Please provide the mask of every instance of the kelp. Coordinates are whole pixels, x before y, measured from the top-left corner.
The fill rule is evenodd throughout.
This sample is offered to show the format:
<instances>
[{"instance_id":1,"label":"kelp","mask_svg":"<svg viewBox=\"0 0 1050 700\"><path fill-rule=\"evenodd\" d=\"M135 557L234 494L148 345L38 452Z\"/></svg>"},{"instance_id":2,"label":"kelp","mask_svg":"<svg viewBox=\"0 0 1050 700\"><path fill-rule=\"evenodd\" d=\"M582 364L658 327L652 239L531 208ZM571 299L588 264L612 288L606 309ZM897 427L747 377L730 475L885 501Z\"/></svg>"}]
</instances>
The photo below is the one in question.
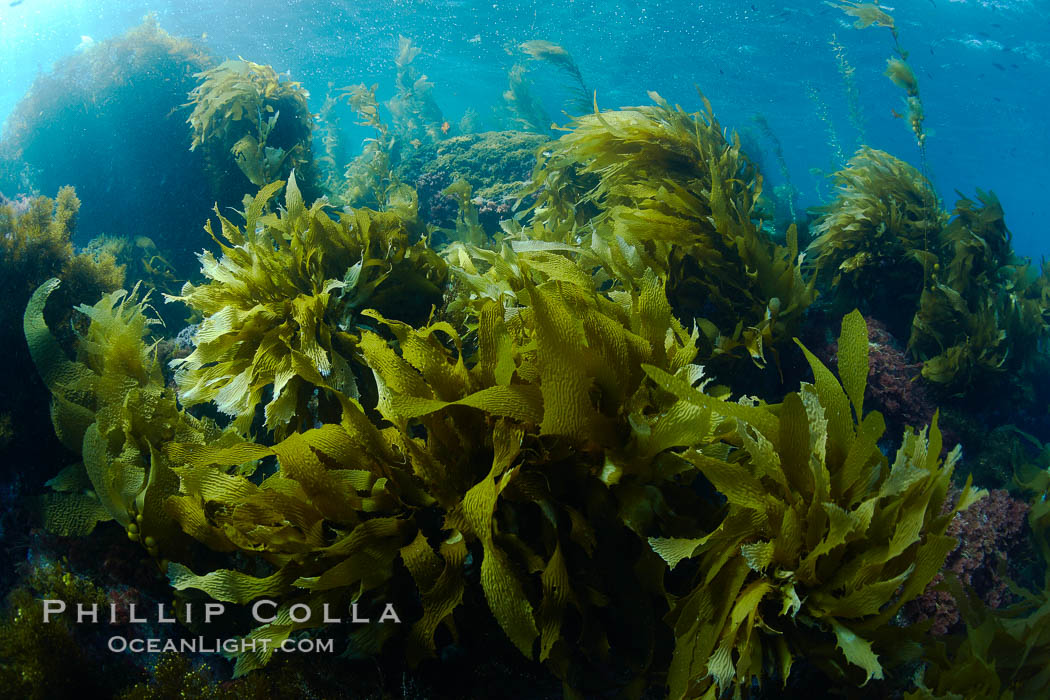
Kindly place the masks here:
<instances>
[{"instance_id":1,"label":"kelp","mask_svg":"<svg viewBox=\"0 0 1050 700\"><path fill-rule=\"evenodd\" d=\"M447 135L448 128L442 129L444 117L433 95L433 83L428 80L426 75L419 72L413 62L422 50L408 38L399 35L398 53L395 61L396 69L395 96L385 103L390 113L392 132L398 140L402 150L412 150L439 140Z\"/></svg>"},{"instance_id":2,"label":"kelp","mask_svg":"<svg viewBox=\"0 0 1050 700\"><path fill-rule=\"evenodd\" d=\"M574 113L583 114L590 110L592 101L592 91L587 87L580 70L570 52L560 45L544 40L530 40L519 45L519 49L534 60L543 61L557 68L570 78L572 82L570 104Z\"/></svg>"},{"instance_id":3,"label":"kelp","mask_svg":"<svg viewBox=\"0 0 1050 700\"><path fill-rule=\"evenodd\" d=\"M205 317L196 332L196 348L190 356L173 361L180 401L189 406L213 400L220 412L235 418L235 427L244 434L250 431L258 405L265 404L264 426L281 438L306 429L323 418L325 393L314 399L318 378L348 396L358 396L357 381L351 365L355 362L360 311L369 306L406 320L424 318L441 298L445 272L443 262L421 242L414 201L405 202L402 211L379 212L361 208L329 216L324 198L307 208L293 175L288 179L283 210L266 214L270 202L285 183L281 180L267 185L246 205L242 229L218 212L219 236L208 222L206 229L222 250L218 259L209 250L200 255L204 284L187 283L179 296L167 296L167 301L182 301Z\"/></svg>"},{"instance_id":4,"label":"kelp","mask_svg":"<svg viewBox=\"0 0 1050 700\"><path fill-rule=\"evenodd\" d=\"M401 434L395 442L447 514L445 523L481 552L480 584L493 616L523 654L547 663L563 679L597 661L618 658L627 664L632 676L641 677L651 660L651 640L642 639L625 648L616 643L618 625L645 626L637 616L651 614L652 591L626 573L630 568L654 566L636 538L651 527L690 521L688 508L676 513L674 504L693 500L673 476L688 466L667 451L670 447L706 437L704 420L687 425L682 415L653 394L640 366L650 361L690 383L700 376L690 363L696 352L692 339L674 321L658 280L650 273L642 291L613 300L552 274L547 281L534 284L522 260L518 303L487 300L481 309L473 368L466 369L462 339L448 326L413 330L399 323L390 326L401 347L400 358L370 335L365 350L381 388L378 410ZM449 335L457 351L449 352L436 334ZM599 574L594 562L610 568L623 574ZM625 601L632 600L636 610L625 613ZM579 616L582 629L569 625Z\"/></svg>"},{"instance_id":5,"label":"kelp","mask_svg":"<svg viewBox=\"0 0 1050 700\"><path fill-rule=\"evenodd\" d=\"M905 102L909 124L917 144L924 175L930 172L927 165L926 146L927 134L924 129L925 114L919 91L919 85L913 70L908 62L909 54L902 46L899 33L894 20L878 3L861 3L848 0L844 2L825 2L831 6L843 10L846 14L858 18L853 27L860 29L871 27L888 28L894 40L894 57L887 58L887 68L885 74L895 85L905 91Z\"/></svg>"},{"instance_id":6,"label":"kelp","mask_svg":"<svg viewBox=\"0 0 1050 700\"><path fill-rule=\"evenodd\" d=\"M1045 590L1035 594L1024 590L1022 602L1001 610L988 609L976 596L968 599L964 591L956 583L952 594L962 602L963 616L967 624L967 632L944 641L931 641L924 653L925 667L916 680L916 689L903 695L909 700L962 700L966 698L983 697L1005 700L1045 697L1050 691L1050 601Z\"/></svg>"},{"instance_id":7,"label":"kelp","mask_svg":"<svg viewBox=\"0 0 1050 700\"><path fill-rule=\"evenodd\" d=\"M895 25L893 17L884 11L877 3L864 3L847 0L843 2L825 2L830 6L842 10L848 15L856 17L854 27L862 29L872 26L894 29Z\"/></svg>"},{"instance_id":8,"label":"kelp","mask_svg":"<svg viewBox=\"0 0 1050 700\"><path fill-rule=\"evenodd\" d=\"M99 260L111 258L123 269L125 278L139 282L146 288L159 293L176 293L186 280L182 272L169 260L170 254L160 250L154 240L147 236L124 237L102 234L90 240L83 250ZM166 324L175 324L184 320L180 317L162 318ZM122 286L122 282L115 285L113 290Z\"/></svg>"},{"instance_id":9,"label":"kelp","mask_svg":"<svg viewBox=\"0 0 1050 700\"><path fill-rule=\"evenodd\" d=\"M337 97L329 92L318 113L318 130L323 150L323 155L318 156L316 160L319 179L323 190L332 197L341 190L346 168L349 162L348 146L341 123L341 119L336 108L339 103Z\"/></svg>"},{"instance_id":10,"label":"kelp","mask_svg":"<svg viewBox=\"0 0 1050 700\"><path fill-rule=\"evenodd\" d=\"M421 51L409 38L401 36L395 62L396 69L395 96L385 103L390 119L388 124L383 118L376 96L377 85L355 84L338 89L339 99L345 99L359 117L358 124L373 129L374 136L365 139L362 152L347 165L343 183L332 183L330 191L336 203L386 210L404 199L407 186L400 181L399 168L404 160L418 156L419 149L428 149L450 137L452 128L444 118L433 94L433 84L415 68L414 61ZM463 125L472 128L470 115L465 113Z\"/></svg>"},{"instance_id":11,"label":"kelp","mask_svg":"<svg viewBox=\"0 0 1050 700\"><path fill-rule=\"evenodd\" d=\"M62 187L54 199L42 196L12 202L0 198L0 296L5 301L0 307L0 341L7 350L5 361L10 376L21 379L0 384L0 466L0 470L29 468L22 461L55 463L67 458L64 450L50 439L47 393L39 382L35 381L32 359L21 337L21 319L25 306L38 286L52 277L60 278L64 283L44 312L49 323L58 330L59 344L70 350L75 340L75 328L83 330L87 327L71 309L76 304L96 301L102 294L121 288L126 270L106 250L76 253L72 242L81 203L72 187ZM30 456L23 457L8 449L19 444L34 445Z\"/></svg>"},{"instance_id":12,"label":"kelp","mask_svg":"<svg viewBox=\"0 0 1050 700\"><path fill-rule=\"evenodd\" d=\"M443 195L454 198L458 209L454 231L450 232L450 240L461 242L465 244L478 246L486 242L488 238L479 221L478 209L472 200L473 191L470 183L463 179L458 179L442 191Z\"/></svg>"},{"instance_id":13,"label":"kelp","mask_svg":"<svg viewBox=\"0 0 1050 700\"><path fill-rule=\"evenodd\" d=\"M242 60L229 60L197 75L199 83L189 94L189 103L194 108L188 119L192 134L191 150L203 146L215 188L230 188L234 184L222 182L231 159L251 184L260 187L278 179L287 178L292 170L296 170L308 191L313 187L313 159L311 147L313 120L307 102L308 94L300 83L281 78L272 67Z\"/></svg>"},{"instance_id":14,"label":"kelp","mask_svg":"<svg viewBox=\"0 0 1050 700\"><path fill-rule=\"evenodd\" d=\"M376 135L365 139L362 152L347 165L343 184L332 192L335 202L356 206L366 206L381 210L402 191L403 187L394 168L398 157L395 147L396 140L388 125L382 120L376 96L377 85L367 86L363 84L346 86L340 90L340 98L346 100L359 117L358 125L372 128Z\"/></svg>"},{"instance_id":15,"label":"kelp","mask_svg":"<svg viewBox=\"0 0 1050 700\"><path fill-rule=\"evenodd\" d=\"M119 288L124 282L125 269L108 251L88 251L76 254L73 243L81 202L73 187L61 187L54 199L42 196L21 201L0 203L0 293L8 302L0 312L0 328L19 328L18 315L39 284L52 277L59 277L67 287L60 293L61 301L48 315L52 324L66 326L69 318L68 308L78 302L92 301L102 294ZM70 340L65 332L63 340Z\"/></svg>"},{"instance_id":16,"label":"kelp","mask_svg":"<svg viewBox=\"0 0 1050 700\"><path fill-rule=\"evenodd\" d=\"M1017 259L1012 250L1002 208L994 194L978 190L979 204L963 196L957 204L952 219L939 236L939 263L935 263L930 283L923 292L913 320L909 348L924 360L923 375L959 393L996 374L1028 371L1050 329L1050 270L1045 265L1037 276L1028 263Z\"/></svg>"},{"instance_id":17,"label":"kelp","mask_svg":"<svg viewBox=\"0 0 1050 700\"><path fill-rule=\"evenodd\" d=\"M887 322L896 336L910 335L909 348L923 363L923 376L960 394L998 374L1029 371L1050 329L1050 268L1037 271L1014 254L1002 207L994 193L977 190L977 202L961 195L951 215L941 209L929 182L917 169L883 152L863 147L844 169L835 174L839 194L834 202L817 210L821 215L812 229L816 237L807 249L820 280L831 287L836 307L855 305Z\"/></svg>"},{"instance_id":18,"label":"kelp","mask_svg":"<svg viewBox=\"0 0 1050 700\"><path fill-rule=\"evenodd\" d=\"M87 331L78 344L78 361L69 361L44 321L42 309L61 281L52 278L35 292L24 313L24 334L37 368L52 395L52 418L57 437L68 449L80 455L82 462L67 468L48 482L53 492L44 496L41 503L45 526L61 535L87 535L100 522L115 520L163 566L163 559L182 551L187 542L165 507L166 499L178 491L178 480L163 450L168 442L226 444L237 437L224 433L211 421L197 419L179 410L173 392L165 386L154 344L143 341L156 320L147 315L147 300L122 290L106 295L92 307L82 305L77 309L91 320Z\"/></svg>"},{"instance_id":19,"label":"kelp","mask_svg":"<svg viewBox=\"0 0 1050 700\"><path fill-rule=\"evenodd\" d=\"M719 453L707 446L683 454L727 499L724 518L719 528L699 538L649 538L653 548L673 569L686 559L697 561L693 589L675 598L666 622L674 628L676 643L668 678L672 696L716 698L732 690L734 696L748 695L754 681L777 675L786 684L796 657L804 655L831 674L864 683L885 674L880 654L891 651L883 631L905 603L923 592L957 542L943 533L954 514L982 496L967 484L952 511L941 513L960 449L941 459L942 438L936 422L918 432L908 429L892 463L878 448L886 424L880 414L862 410L868 370L868 340L864 320L856 310L844 319L839 344L839 379L804 347L815 381L788 395L776 409L741 405L725 413L718 429L726 448ZM648 373L678 397L702 407L710 400L649 367Z\"/></svg>"},{"instance_id":20,"label":"kelp","mask_svg":"<svg viewBox=\"0 0 1050 700\"><path fill-rule=\"evenodd\" d=\"M669 279L668 293L679 315L690 321L696 316L706 339L702 357L731 353L741 347L760 365L765 362L765 349L790 337L805 308L814 299L813 281L804 282L799 263L795 229L788 231L786 245L777 244L752 218L763 180L741 150L739 138L727 139L706 100L704 112L691 114L650 93L657 105L599 112L575 119L572 129L540 157L531 190L538 196L532 212L545 240L574 243L587 239L593 230L608 248Z\"/></svg>"},{"instance_id":21,"label":"kelp","mask_svg":"<svg viewBox=\"0 0 1050 700\"><path fill-rule=\"evenodd\" d=\"M823 281L831 285L840 304L861 305L864 309L882 307L880 290L892 296L896 305L906 307L914 304L936 260L938 238L947 218L939 208L929 209L928 202L938 200L929 182L915 168L883 151L862 147L843 169L834 174L837 196L834 202L818 210L820 217L812 229L815 238L807 250L811 263Z\"/></svg>"},{"instance_id":22,"label":"kelp","mask_svg":"<svg viewBox=\"0 0 1050 700\"><path fill-rule=\"evenodd\" d=\"M363 331L359 346L379 388L377 409L387 427L377 429L354 398L341 395L342 421L294 435L274 446L215 450L196 446L172 448L185 493L172 501L185 530L214 549L257 553L277 569L263 579L225 570L198 576L178 566L170 574L176 588L198 588L219 599L241 603L263 596L281 596L277 621L250 633L253 638L283 639L294 630L320 623L292 623L287 612L296 601L317 609L325 602L385 598L400 559L419 593L423 611L405 640L410 660L436 655L435 633L479 612L463 609L469 587L479 587L495 619L522 654L545 662L566 681L586 665L618 658L629 663L629 679L641 680L652 660L652 638L623 643L618 631L626 618L641 631L660 596L630 573L635 566L658 572L658 562L638 538L652 527L680 526L703 516L682 472L690 466L668 450L708 438L704 411L674 409L676 398L654 390L640 367L653 364L691 386L703 375L694 364L695 340L674 320L659 281L651 272L635 294L605 296L553 274L542 282L549 265L519 279L521 303L486 299L471 344L445 321L418 328L367 311L396 341L393 345L377 332ZM228 471L241 460L277 455L280 470L258 486ZM249 653L238 658L238 674L262 664L267 658ZM595 561L620 573L611 577L595 569ZM288 514L279 527L268 526L277 512ZM481 565L463 566L468 555Z\"/></svg>"},{"instance_id":23,"label":"kelp","mask_svg":"<svg viewBox=\"0 0 1050 700\"><path fill-rule=\"evenodd\" d=\"M836 62L842 81L847 100L849 120L855 131L858 141L858 145L866 141L865 117L860 106L860 97L855 78L856 69L848 60L845 47L840 43L836 35L832 34L829 44L834 54Z\"/></svg>"},{"instance_id":24,"label":"kelp","mask_svg":"<svg viewBox=\"0 0 1050 700\"><path fill-rule=\"evenodd\" d=\"M954 598L960 602L961 615L966 624L965 633L929 643L924 650L925 667L916 679L917 688L904 696L910 700L952 700L973 697L999 698L1003 699L1044 697L1050 693L1050 569L1045 568L1050 559L1050 503L1045 495L1050 491L1050 472L1045 467L1048 461L1048 450L1044 445L1037 464L1026 463L1015 473L1015 482L1032 498L1027 520L1044 569L1041 585L1033 591L1012 583L1010 590L1016 600L1012 605L991 610L971 591L965 590L959 581L950 577L946 584Z\"/></svg>"},{"instance_id":25,"label":"kelp","mask_svg":"<svg viewBox=\"0 0 1050 700\"><path fill-rule=\"evenodd\" d=\"M508 72L508 88L503 94L504 104L509 112L515 127L530 132L541 134L546 134L550 132L552 122L544 107L541 99L535 94L532 81L528 78L526 66L516 63Z\"/></svg>"}]
</instances>

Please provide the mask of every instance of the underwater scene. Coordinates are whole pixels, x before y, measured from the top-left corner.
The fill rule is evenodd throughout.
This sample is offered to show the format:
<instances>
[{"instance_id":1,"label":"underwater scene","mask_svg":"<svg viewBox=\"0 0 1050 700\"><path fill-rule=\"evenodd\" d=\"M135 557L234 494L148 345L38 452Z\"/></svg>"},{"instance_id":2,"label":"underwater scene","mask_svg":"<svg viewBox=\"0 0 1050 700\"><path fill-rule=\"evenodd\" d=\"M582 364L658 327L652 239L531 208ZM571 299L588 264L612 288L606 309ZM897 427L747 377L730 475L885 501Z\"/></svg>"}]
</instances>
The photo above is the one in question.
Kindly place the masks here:
<instances>
[{"instance_id":1,"label":"underwater scene","mask_svg":"<svg viewBox=\"0 0 1050 700\"><path fill-rule=\"evenodd\" d=\"M1050 13L1036 0L926 0L867 2L393 0L256 2L1 0L0 10L0 452L0 699L393 699L786 698L1050 698L1050 242L1044 210L1050 175Z\"/></svg>"}]
</instances>

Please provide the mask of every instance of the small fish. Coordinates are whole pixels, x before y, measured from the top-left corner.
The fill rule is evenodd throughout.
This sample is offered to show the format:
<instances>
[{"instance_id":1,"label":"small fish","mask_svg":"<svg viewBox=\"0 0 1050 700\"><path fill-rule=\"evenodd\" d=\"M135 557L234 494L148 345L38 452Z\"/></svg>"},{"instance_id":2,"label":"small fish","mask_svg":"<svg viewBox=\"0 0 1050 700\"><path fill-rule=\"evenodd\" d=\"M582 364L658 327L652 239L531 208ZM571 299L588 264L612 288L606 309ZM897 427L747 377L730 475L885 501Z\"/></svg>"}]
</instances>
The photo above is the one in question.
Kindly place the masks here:
<instances>
[{"instance_id":1,"label":"small fish","mask_svg":"<svg viewBox=\"0 0 1050 700\"><path fill-rule=\"evenodd\" d=\"M1007 69L1002 65L998 63L993 63L993 66L1001 71L1006 71Z\"/></svg>"},{"instance_id":2,"label":"small fish","mask_svg":"<svg viewBox=\"0 0 1050 700\"><path fill-rule=\"evenodd\" d=\"M444 121L441 125L440 130L443 135L447 135L451 127L449 121Z\"/></svg>"},{"instance_id":3,"label":"small fish","mask_svg":"<svg viewBox=\"0 0 1050 700\"><path fill-rule=\"evenodd\" d=\"M481 36L480 34L476 34L476 35L468 40L468 43L476 44L480 44L481 42Z\"/></svg>"},{"instance_id":4,"label":"small fish","mask_svg":"<svg viewBox=\"0 0 1050 700\"><path fill-rule=\"evenodd\" d=\"M417 139L413 139L409 142L413 147L418 148L422 145L422 143L420 139L416 138Z\"/></svg>"},{"instance_id":5,"label":"small fish","mask_svg":"<svg viewBox=\"0 0 1050 700\"><path fill-rule=\"evenodd\" d=\"M208 34L206 31L202 33L200 38L202 42L203 41L206 41L208 38Z\"/></svg>"},{"instance_id":6,"label":"small fish","mask_svg":"<svg viewBox=\"0 0 1050 700\"><path fill-rule=\"evenodd\" d=\"M903 119L903 115L895 110L895 109L891 108L890 110L893 117L899 119Z\"/></svg>"},{"instance_id":7,"label":"small fish","mask_svg":"<svg viewBox=\"0 0 1050 700\"><path fill-rule=\"evenodd\" d=\"M23 0L13 0L13 1L9 3L9 7L15 7L21 4L22 4Z\"/></svg>"}]
</instances>

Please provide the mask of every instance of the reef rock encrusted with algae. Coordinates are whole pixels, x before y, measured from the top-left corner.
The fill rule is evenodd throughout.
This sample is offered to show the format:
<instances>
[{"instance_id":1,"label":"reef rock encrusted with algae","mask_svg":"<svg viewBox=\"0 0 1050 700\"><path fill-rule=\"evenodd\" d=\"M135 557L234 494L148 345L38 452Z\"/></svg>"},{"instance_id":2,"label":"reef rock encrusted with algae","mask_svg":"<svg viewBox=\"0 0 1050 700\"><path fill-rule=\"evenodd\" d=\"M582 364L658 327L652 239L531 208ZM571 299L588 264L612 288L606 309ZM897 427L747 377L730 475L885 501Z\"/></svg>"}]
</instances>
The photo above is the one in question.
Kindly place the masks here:
<instances>
[{"instance_id":1,"label":"reef rock encrusted with algae","mask_svg":"<svg viewBox=\"0 0 1050 700\"><path fill-rule=\"evenodd\" d=\"M159 27L155 15L148 15L143 24L119 36L97 42L58 61L51 70L41 73L7 119L0 147L0 174L20 165L25 177L7 179L0 175L0 190L12 197L19 193L52 194L64 185L73 185L85 202L81 229L89 235L75 242L80 246L97 233L132 237L148 234L166 248L192 252L203 244L202 238L191 235L199 231L200 218L217 197L226 204L230 194L219 195L208 191L204 159L188 150L191 142L180 107L196 83L194 75L211 67L215 59L198 43L171 35ZM240 187L230 203L238 203L243 192Z\"/></svg>"},{"instance_id":2,"label":"reef rock encrusted with algae","mask_svg":"<svg viewBox=\"0 0 1050 700\"><path fill-rule=\"evenodd\" d=\"M465 180L470 186L478 207L482 225L490 236L499 232L499 219L511 218L519 193L529 182L536 163L536 152L550 139L544 135L513 131L502 131L454 136L420 148L399 165L400 178L416 187L420 201L420 216L429 223L448 227L453 221L457 211L456 199L442 192L458 180Z\"/></svg>"}]
</instances>

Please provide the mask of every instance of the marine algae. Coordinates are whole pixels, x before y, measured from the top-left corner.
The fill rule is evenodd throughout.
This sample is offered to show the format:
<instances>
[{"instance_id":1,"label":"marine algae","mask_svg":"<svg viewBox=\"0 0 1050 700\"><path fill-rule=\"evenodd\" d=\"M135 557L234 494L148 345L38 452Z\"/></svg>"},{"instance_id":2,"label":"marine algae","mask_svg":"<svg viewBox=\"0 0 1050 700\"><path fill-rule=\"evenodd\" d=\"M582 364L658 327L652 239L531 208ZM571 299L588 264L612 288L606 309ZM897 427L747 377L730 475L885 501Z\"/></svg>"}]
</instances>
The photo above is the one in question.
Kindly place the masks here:
<instances>
[{"instance_id":1,"label":"marine algae","mask_svg":"<svg viewBox=\"0 0 1050 700\"><path fill-rule=\"evenodd\" d=\"M539 161L532 188L538 196L533 213L547 239L576 243L595 232L610 249L627 248L644 266L669 279L668 293L679 315L690 321L697 318L706 340L702 356L727 355L742 347L759 366L765 363L765 350L788 338L815 294L812 281L802 279L794 228L787 233L785 246L775 242L752 218L763 181L740 147L739 138L727 139L706 98L704 112L690 114L650 92L655 105L600 112L577 118L571 130L560 138Z\"/></svg>"},{"instance_id":2,"label":"marine algae","mask_svg":"<svg viewBox=\"0 0 1050 700\"><path fill-rule=\"evenodd\" d=\"M300 83L281 78L272 67L241 59L227 61L196 75L199 83L189 94L189 103L193 108L188 120L192 136L191 149L204 148L216 194L236 187L225 175L231 158L249 183L259 187L288 176L292 169L296 171L311 196L313 186L313 158L311 146L313 120L307 103L308 94Z\"/></svg>"},{"instance_id":3,"label":"marine algae","mask_svg":"<svg viewBox=\"0 0 1050 700\"><path fill-rule=\"evenodd\" d=\"M352 210L331 218L323 198L306 207L293 172L287 183L284 206L280 213L264 213L284 182L279 180L261 189L244 211L245 225L241 229L218 212L219 236L214 235L210 221L206 228L221 248L220 258L207 251L199 256L206 283L187 283L179 295L166 297L168 301L182 301L205 317L196 333L196 349L189 357L173 361L180 401L187 406L214 401L220 412L235 418L235 427L245 435L251 430L257 406L264 405L264 426L281 438L308 428L323 418L310 407L316 385L306 377L324 376L325 382L349 397L359 394L354 370L359 312L367 307L379 308L401 318L422 319L441 298L445 265L421 242L418 224L414 221L414 201L405 204L409 219L394 211Z\"/></svg>"},{"instance_id":4,"label":"marine algae","mask_svg":"<svg viewBox=\"0 0 1050 700\"><path fill-rule=\"evenodd\" d=\"M932 248L948 218L938 207L930 211L928 201L938 201L930 183L917 169L887 153L863 146L842 170L834 174L837 196L833 202L819 209L820 217L812 228L814 239L807 249L810 260L822 282L830 286L838 302L846 307L857 306L866 312L876 309L901 309L903 313L914 306L923 288L924 270L932 270L937 260ZM908 323L906 319L893 324L899 332Z\"/></svg>"},{"instance_id":5,"label":"marine algae","mask_svg":"<svg viewBox=\"0 0 1050 700\"><path fill-rule=\"evenodd\" d=\"M682 560L699 559L694 589L674 601L666 622L675 629L676 646L668 677L673 696L716 698L732 689L734 696L746 695L755 679L761 684L771 668L785 685L797 655L821 663L815 652L833 639L848 667L835 660L825 665L830 673L865 682L885 675L878 651L883 629L905 603L923 592L957 542L943 534L953 515L983 495L966 485L953 511L941 513L960 449L941 458L942 438L935 419L928 429L908 430L892 463L877 446L886 426L881 414L862 410L868 365L868 340L864 320L856 310L843 320L838 379L804 347L815 381L788 395L776 409L743 403L720 406L659 370L646 368L650 375L678 396L719 416L724 449L696 448L683 454L728 500L721 527L699 538L649 538L651 544L673 570Z\"/></svg>"},{"instance_id":6,"label":"marine algae","mask_svg":"<svg viewBox=\"0 0 1050 700\"><path fill-rule=\"evenodd\" d=\"M224 444L237 438L220 430L212 421L196 419L178 409L173 392L165 387L154 345L143 341L155 319L147 315L147 301L121 290L105 296L92 307L82 305L77 309L90 319L90 327L77 345L78 361L69 361L42 317L44 305L61 281L52 278L35 292L26 309L24 320L25 337L39 373L52 394L52 418L58 440L70 450L80 455L83 461L64 470L49 482L53 492L42 497L44 523L51 531L65 535L88 535L97 523L115 519L163 568L163 557L179 553L187 542L164 506L167 497L178 492L178 481L162 448L169 441Z\"/></svg>"},{"instance_id":7,"label":"marine algae","mask_svg":"<svg viewBox=\"0 0 1050 700\"><path fill-rule=\"evenodd\" d=\"M259 552L280 569L264 579L226 570L198 576L178 566L168 570L175 586L198 588L221 600L246 602L260 596L283 596L277 622L251 632L255 638L281 639L307 624L290 621L290 604L301 601L317 610L322 603L383 594L400 558L420 592L423 611L406 641L410 659L435 655L435 631L477 611L458 611L467 586L480 586L493 616L524 655L548 662L563 679L573 665L599 661L608 640L580 650L561 634L570 610L579 611L595 639L612 639L628 599L649 599L626 574L612 583L593 569L596 559L623 568L624 547L633 547L642 562L656 563L639 544L639 534L660 520L692 517L671 515L670 502L688 502L688 490L672 477L689 466L667 450L704 434L704 423L688 425L688 415L658 410L670 396L653 394L640 365L645 361L695 381L695 340L674 321L659 281L651 273L639 293L608 297L545 273L539 267L536 278L519 277L519 302L484 300L473 353L453 326L441 321L419 329L368 311L397 340L394 346L376 332L364 331L359 345L380 389L377 409L389 428L377 429L355 399L341 395L342 421L296 435L274 446L215 450L204 447L172 447L186 494L172 501L185 530L213 548ZM276 454L281 470L258 486L225 472L237 462ZM250 654L238 658L238 674L265 663L266 657ZM281 528L261 527L274 507L287 514ZM634 672L642 677L650 652L631 656ZM482 565L470 576L462 564L469 551ZM426 524L434 507L444 520L438 532ZM203 513L222 513L220 523L209 524Z\"/></svg>"},{"instance_id":8,"label":"marine algae","mask_svg":"<svg viewBox=\"0 0 1050 700\"><path fill-rule=\"evenodd\" d=\"M59 344L71 351L78 331L87 328L71 310L74 305L97 300L101 295L119 288L124 284L124 268L105 250L76 253L72 242L81 203L72 187L62 187L55 198L39 197L13 202L0 202L0 293L5 302L0 308L0 338L8 350L7 367L12 377L24 377L28 380L7 382L0 388L0 405L15 410L0 419L0 427L5 427L0 442L4 465L18 466L21 461L13 451L19 444L33 445L33 460L48 463L61 463L69 457L50 437L52 432L48 419L47 396L43 386L35 380L31 357L22 339L22 312L37 286L53 276L63 280L62 288L44 312L50 324L59 330ZM8 445L12 452L3 451Z\"/></svg>"}]
</instances>

